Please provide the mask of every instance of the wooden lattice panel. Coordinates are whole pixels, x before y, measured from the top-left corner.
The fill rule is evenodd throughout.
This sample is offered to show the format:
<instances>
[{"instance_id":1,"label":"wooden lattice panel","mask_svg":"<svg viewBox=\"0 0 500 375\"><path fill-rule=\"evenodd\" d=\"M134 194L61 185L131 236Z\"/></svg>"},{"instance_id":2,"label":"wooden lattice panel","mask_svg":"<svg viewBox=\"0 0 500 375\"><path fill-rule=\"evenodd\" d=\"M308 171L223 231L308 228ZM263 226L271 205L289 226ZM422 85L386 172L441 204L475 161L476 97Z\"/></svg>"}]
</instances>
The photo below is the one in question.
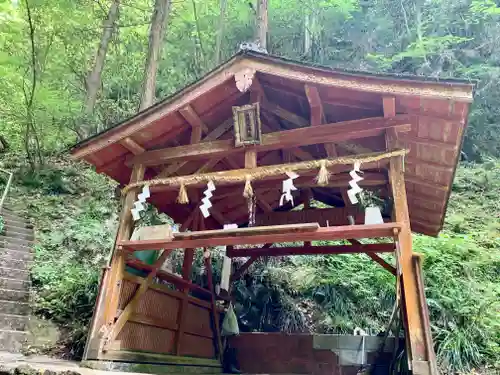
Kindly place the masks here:
<instances>
[{"instance_id":1,"label":"wooden lattice panel","mask_svg":"<svg viewBox=\"0 0 500 375\"><path fill-rule=\"evenodd\" d=\"M192 333L209 337L213 337L213 334L211 326L211 315L209 310L199 306L194 305L190 303L186 310L185 323L185 327L186 332Z\"/></svg>"},{"instance_id":2,"label":"wooden lattice panel","mask_svg":"<svg viewBox=\"0 0 500 375\"><path fill-rule=\"evenodd\" d=\"M179 355L208 358L214 358L215 356L214 348L212 339L188 334L184 334L181 339L181 349Z\"/></svg>"},{"instance_id":3,"label":"wooden lattice panel","mask_svg":"<svg viewBox=\"0 0 500 375\"><path fill-rule=\"evenodd\" d=\"M131 322L127 322L117 338L120 343L120 349L146 351L158 353L172 353L173 349L175 333L173 331L152 326Z\"/></svg>"}]
</instances>

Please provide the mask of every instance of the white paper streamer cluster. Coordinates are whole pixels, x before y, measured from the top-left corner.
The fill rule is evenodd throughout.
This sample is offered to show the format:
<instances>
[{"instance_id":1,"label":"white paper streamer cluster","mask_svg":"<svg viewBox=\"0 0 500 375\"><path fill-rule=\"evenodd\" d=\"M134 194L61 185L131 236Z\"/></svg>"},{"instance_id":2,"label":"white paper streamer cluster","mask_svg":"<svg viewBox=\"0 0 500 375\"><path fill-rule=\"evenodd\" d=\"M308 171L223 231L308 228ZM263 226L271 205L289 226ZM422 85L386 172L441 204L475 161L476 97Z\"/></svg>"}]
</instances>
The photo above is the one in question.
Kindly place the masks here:
<instances>
[{"instance_id":1,"label":"white paper streamer cluster","mask_svg":"<svg viewBox=\"0 0 500 375\"><path fill-rule=\"evenodd\" d=\"M288 179L283 181L282 188L282 192L283 192L280 199L280 206L287 202L291 202L293 206L294 203L293 200L292 191L296 191L297 189L294 185L292 181L300 176L294 172L286 172L287 176L289 177Z\"/></svg>"},{"instance_id":2,"label":"white paper streamer cluster","mask_svg":"<svg viewBox=\"0 0 500 375\"><path fill-rule=\"evenodd\" d=\"M353 169L349 173L352 178L352 180L348 182L351 187L347 192L349 198L351 202L351 204L355 204L358 203L358 199L357 199L356 195L360 193L362 190L357 183L362 180L364 179L356 173L362 173L360 170L360 162L355 162Z\"/></svg>"},{"instance_id":3,"label":"white paper streamer cluster","mask_svg":"<svg viewBox=\"0 0 500 375\"><path fill-rule=\"evenodd\" d=\"M136 221L140 219L140 212L145 210L143 203L145 203L146 199L150 197L150 194L149 185L145 185L144 187L143 185L142 193L139 194L137 198L139 198L134 203L134 208L131 209L131 211L134 221Z\"/></svg>"},{"instance_id":4,"label":"white paper streamer cluster","mask_svg":"<svg viewBox=\"0 0 500 375\"><path fill-rule=\"evenodd\" d=\"M214 183L210 180L207 184L207 188L204 192L204 197L202 200L203 204L201 206L200 204L200 209L204 218L206 218L210 216L209 210L212 206L210 199L213 195L213 191L217 190L216 189Z\"/></svg>"}]
</instances>

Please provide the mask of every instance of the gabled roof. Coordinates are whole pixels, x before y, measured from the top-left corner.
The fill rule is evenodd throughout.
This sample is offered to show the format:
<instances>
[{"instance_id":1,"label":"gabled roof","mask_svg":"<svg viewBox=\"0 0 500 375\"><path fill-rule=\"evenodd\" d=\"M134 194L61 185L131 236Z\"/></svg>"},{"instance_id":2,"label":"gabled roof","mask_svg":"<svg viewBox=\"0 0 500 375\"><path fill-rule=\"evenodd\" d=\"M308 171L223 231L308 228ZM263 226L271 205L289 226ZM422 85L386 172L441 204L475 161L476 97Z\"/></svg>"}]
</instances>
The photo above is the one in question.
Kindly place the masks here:
<instances>
[{"instance_id":1,"label":"gabled roof","mask_svg":"<svg viewBox=\"0 0 500 375\"><path fill-rule=\"evenodd\" d=\"M395 97L395 113L413 115L411 131L400 140L401 146L410 149L406 164L406 180L412 227L418 232L435 235L441 228L465 129L469 106L472 100L474 84L463 80L444 80L420 77L341 70L315 66L250 51L242 51L209 73L205 77L149 108L103 132L81 142L70 150L74 158L83 159L121 183L126 184L131 173L125 160L146 150L189 144L192 122L203 125L205 134L216 133L223 139L232 138L231 117L231 106L250 103L250 93L240 93L235 85L234 75L244 69L256 70L256 81L267 100L262 107L263 133L309 125L311 112L304 84L315 88L323 104L325 120L329 123L383 116L383 97ZM374 137L336 145L342 154L383 150L386 146L383 137ZM191 174L201 169L205 162L192 160L184 163L177 161L166 167L174 174ZM290 158L324 157L324 149L306 145ZM259 165L280 163L284 153L273 151L260 155ZM242 167L243 163L241 156L210 166L215 170L226 169L228 163ZM339 191L316 189L317 196L335 196ZM175 218L177 211L181 216L182 209L170 207L159 207ZM158 167L148 169L148 176L153 177L163 169ZM273 208L274 196L270 192L266 203ZM226 122L222 135L213 131ZM236 208L241 203L244 207L244 202L234 202ZM246 220L244 215L233 220ZM165 193L161 200L167 199Z\"/></svg>"}]
</instances>

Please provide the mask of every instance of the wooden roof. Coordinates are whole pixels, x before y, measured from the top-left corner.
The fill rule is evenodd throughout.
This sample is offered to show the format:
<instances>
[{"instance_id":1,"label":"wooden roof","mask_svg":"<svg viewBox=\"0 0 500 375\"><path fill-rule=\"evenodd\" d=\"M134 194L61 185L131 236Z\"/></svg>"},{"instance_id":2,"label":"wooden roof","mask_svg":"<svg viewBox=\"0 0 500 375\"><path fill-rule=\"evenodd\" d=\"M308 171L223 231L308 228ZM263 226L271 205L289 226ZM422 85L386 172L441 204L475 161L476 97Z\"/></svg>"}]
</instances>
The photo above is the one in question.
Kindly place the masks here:
<instances>
[{"instance_id":1,"label":"wooden roof","mask_svg":"<svg viewBox=\"0 0 500 375\"><path fill-rule=\"evenodd\" d=\"M415 77L336 70L308 65L268 55L247 51L241 52L197 82L131 118L74 146L71 151L73 157L93 164L98 172L104 173L122 184L127 184L130 176L130 158L135 155L137 160L144 151L190 144L191 128L200 127L203 133L202 141L227 140L232 138L232 106L250 103L255 93L260 94L263 134L309 126L316 115L315 106L320 105L324 114L323 123L335 123L384 116L384 98L392 98L394 114L405 116L412 128L398 138L399 146L410 149L405 161L405 175L412 230L435 236L441 229L463 138L474 87L473 83L457 80L440 80ZM167 164L148 167L147 177L180 175L244 167L243 152L215 162L199 155L181 160L169 160ZM221 221L245 223L247 219L246 203L241 195L230 196L229 190L223 187L213 196L214 212L223 211L228 215L224 218L213 215L206 227L220 227ZM330 146L317 144L283 150L274 149L259 153L258 166L326 157ZM366 138L334 142L337 154L344 155L385 150L385 139L383 133L371 132ZM177 191L163 190L152 195L152 203L180 223L196 207L174 204ZM280 194L280 184L262 186L258 202L259 210L268 211L277 208ZM339 188L347 184L347 179L325 188L314 188L314 198L333 205L342 205ZM365 184L387 191L387 173L382 164L367 170ZM251 89L244 94L236 88L234 75L245 69L255 70L256 74ZM196 201L197 192L190 190L192 201Z\"/></svg>"}]
</instances>

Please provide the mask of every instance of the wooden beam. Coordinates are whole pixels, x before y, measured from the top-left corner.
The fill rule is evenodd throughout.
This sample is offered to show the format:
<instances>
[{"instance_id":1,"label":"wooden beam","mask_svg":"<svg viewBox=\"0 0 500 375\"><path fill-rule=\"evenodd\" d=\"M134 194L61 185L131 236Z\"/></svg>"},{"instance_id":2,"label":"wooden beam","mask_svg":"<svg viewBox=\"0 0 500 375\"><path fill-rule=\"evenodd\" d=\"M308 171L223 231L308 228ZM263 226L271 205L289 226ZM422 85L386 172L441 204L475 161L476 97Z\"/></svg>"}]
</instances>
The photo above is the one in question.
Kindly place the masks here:
<instances>
[{"instance_id":1,"label":"wooden beam","mask_svg":"<svg viewBox=\"0 0 500 375\"><path fill-rule=\"evenodd\" d=\"M309 103L310 109L310 120L311 126L317 126L325 123L325 117L323 107L319 93L316 87L308 85L305 85L305 90L307 98ZM336 157L338 154L334 143L325 143L324 146L326 152L329 157Z\"/></svg>"},{"instance_id":2,"label":"wooden beam","mask_svg":"<svg viewBox=\"0 0 500 375\"><path fill-rule=\"evenodd\" d=\"M229 236L252 235L280 233L284 233L311 232L316 231L320 226L316 223L303 223L301 224L268 226L261 226L245 228L240 228L216 230L198 231L178 233L174 233L174 240L210 239L218 235Z\"/></svg>"},{"instance_id":3,"label":"wooden beam","mask_svg":"<svg viewBox=\"0 0 500 375\"><path fill-rule=\"evenodd\" d=\"M211 261L211 257L204 257L204 262L207 276L208 286L211 293L211 314L213 322L214 340L215 351L220 361L222 362L223 346L222 347L221 333L219 327L219 317L217 313L217 309L215 301L215 291L213 281L213 275Z\"/></svg>"},{"instance_id":4,"label":"wooden beam","mask_svg":"<svg viewBox=\"0 0 500 375\"><path fill-rule=\"evenodd\" d=\"M307 120L300 116L283 108L276 104L270 102L266 102L268 103L263 104L263 109L264 109L291 123L297 126L302 127L307 127L311 124Z\"/></svg>"},{"instance_id":5,"label":"wooden beam","mask_svg":"<svg viewBox=\"0 0 500 375\"><path fill-rule=\"evenodd\" d=\"M236 270L234 274L232 274L230 278L230 282L236 281L236 280L240 279L252 264L257 260L258 260L259 256L252 256L243 264Z\"/></svg>"},{"instance_id":6,"label":"wooden beam","mask_svg":"<svg viewBox=\"0 0 500 375\"><path fill-rule=\"evenodd\" d=\"M142 153L146 151L145 149L131 138L130 137L126 137L120 141L120 144L126 148L128 150L135 155L141 154Z\"/></svg>"},{"instance_id":7,"label":"wooden beam","mask_svg":"<svg viewBox=\"0 0 500 375\"><path fill-rule=\"evenodd\" d=\"M252 169L257 167L257 153L254 147L250 147L245 149L245 168L249 168Z\"/></svg>"},{"instance_id":8,"label":"wooden beam","mask_svg":"<svg viewBox=\"0 0 500 375\"><path fill-rule=\"evenodd\" d=\"M393 198L394 206L394 218L401 225L401 229L395 236L397 240L397 245L400 249L398 253L401 272L401 276L403 307L406 317L407 338L410 346L409 360L413 363L415 361L424 361L429 360L426 350L425 336L430 328L425 326L420 309L428 307L419 305L418 289L416 283L416 276L412 261L413 252L412 247L412 238L405 183L404 161L403 157L399 157L390 159L389 175ZM386 145L389 150L395 149L398 135L394 129L391 129L386 131ZM387 117L393 114L389 110L383 114ZM386 108L384 99L384 111Z\"/></svg>"},{"instance_id":9,"label":"wooden beam","mask_svg":"<svg viewBox=\"0 0 500 375\"><path fill-rule=\"evenodd\" d=\"M110 263L110 272L105 290L104 320L108 331L113 324L117 313L121 286L121 281L123 277L125 264L125 260L122 253L116 249L116 243L129 240L134 226L131 210L132 209L138 193L138 189L133 189L126 194L123 200L122 210L120 216L119 224L112 256ZM139 164L134 166L131 174L130 181L132 183L143 180L145 172L145 167Z\"/></svg>"},{"instance_id":10,"label":"wooden beam","mask_svg":"<svg viewBox=\"0 0 500 375\"><path fill-rule=\"evenodd\" d=\"M202 131L206 133L208 132L208 128L207 126L201 119L195 111L191 106L192 105L187 105L179 110L179 112L184 119L188 122L192 129L198 128L202 130Z\"/></svg>"},{"instance_id":11,"label":"wooden beam","mask_svg":"<svg viewBox=\"0 0 500 375\"><path fill-rule=\"evenodd\" d=\"M173 284L178 288L190 287L189 289L197 292L202 294L206 296L210 296L210 291L197 285L190 282L176 275L163 271L159 270L156 276L161 279ZM144 271L151 272L154 267L145 263L137 259L132 258L127 260L126 264L132 268Z\"/></svg>"},{"instance_id":12,"label":"wooden beam","mask_svg":"<svg viewBox=\"0 0 500 375\"><path fill-rule=\"evenodd\" d=\"M263 134L261 144L255 146L255 151L259 152L307 145L377 136L383 134L386 129L395 128L409 130L416 117L412 116L400 115L393 118L385 119L380 117L334 123L310 128L301 128L272 133ZM243 149L234 147L234 140L228 139L170 148L148 151L130 158L127 162L128 166L140 163L150 166L162 164L180 159L184 161L215 157L226 156L236 153L241 153Z\"/></svg>"},{"instance_id":13,"label":"wooden beam","mask_svg":"<svg viewBox=\"0 0 500 375\"><path fill-rule=\"evenodd\" d=\"M210 132L204 139L204 141L212 141L217 139L221 136L227 132L232 125L232 118L229 118ZM178 162L175 162L164 168L155 178L164 178L169 176L176 172L186 164L187 164L187 161L182 161ZM199 143L201 138L201 132L195 133L195 137L191 136L190 143L193 144ZM206 164L212 161L213 165L207 167L210 168L217 163L220 159L215 158L208 161L204 164ZM200 172L194 172L197 173L202 173ZM200 169L204 168L202 166Z\"/></svg>"},{"instance_id":14,"label":"wooden beam","mask_svg":"<svg viewBox=\"0 0 500 375\"><path fill-rule=\"evenodd\" d=\"M366 252L366 255L370 257L373 260L380 265L385 269L395 276L397 271L395 267L388 263L382 258L374 252ZM358 246L367 246L358 241L354 239L349 240L353 245ZM392 247L392 251L394 251L395 247L395 243L391 243ZM377 253L382 251L376 251Z\"/></svg>"},{"instance_id":15,"label":"wooden beam","mask_svg":"<svg viewBox=\"0 0 500 375\"><path fill-rule=\"evenodd\" d=\"M383 99L383 109L384 117L388 118L396 116L396 110L395 97L389 96L384 96Z\"/></svg>"},{"instance_id":16,"label":"wooden beam","mask_svg":"<svg viewBox=\"0 0 500 375\"><path fill-rule=\"evenodd\" d=\"M255 101L259 101L261 105L265 106L267 104L268 100L265 94L265 92L259 81L257 77L253 77L252 86L250 87L251 95L251 100ZM262 131L265 133L269 133L273 132L272 128L276 131L281 129L280 123L271 115L264 111L261 111L262 127ZM289 150L290 152L300 160L311 160L315 158L309 153L297 147ZM267 124L271 125L270 128Z\"/></svg>"},{"instance_id":17,"label":"wooden beam","mask_svg":"<svg viewBox=\"0 0 500 375\"><path fill-rule=\"evenodd\" d=\"M334 227L320 228L315 231L310 232L282 233L271 233L255 235L245 235L246 229L254 229L257 227L249 228L240 228L242 231L240 236L226 236L222 230L213 232L212 238L191 239L168 241L149 240L137 241L122 241L118 244L123 248L137 251L164 248L162 249L191 248L216 246L233 245L245 245L300 241L312 241L368 238L392 237L394 229L399 230L401 224L395 223L383 223L385 224L367 225L351 225Z\"/></svg>"},{"instance_id":18,"label":"wooden beam","mask_svg":"<svg viewBox=\"0 0 500 375\"><path fill-rule=\"evenodd\" d=\"M179 307L176 322L178 322L178 329L175 334L174 343L175 341L174 353L178 355L181 353L181 339L185 329L186 317L185 317L189 302L188 298L189 290L190 292L189 286L185 286L182 290L182 296ZM182 268L182 278L187 281L190 281L190 277L194 258L194 251L196 251L193 248L184 250L184 256ZM201 217L201 215L197 209L195 209L198 213L197 215Z\"/></svg>"},{"instance_id":19,"label":"wooden beam","mask_svg":"<svg viewBox=\"0 0 500 375\"><path fill-rule=\"evenodd\" d=\"M253 248L234 248L227 251L226 255L231 258L236 257L242 257L281 256L306 255L333 254L373 253L388 252L394 252L394 243L378 243L376 244L343 245L325 246L297 246L291 247Z\"/></svg>"},{"instance_id":20,"label":"wooden beam","mask_svg":"<svg viewBox=\"0 0 500 375\"><path fill-rule=\"evenodd\" d=\"M310 109L310 122L311 126L316 126L324 123L324 113L322 104L317 87L309 85L304 85L306 96L308 100Z\"/></svg>"},{"instance_id":21,"label":"wooden beam","mask_svg":"<svg viewBox=\"0 0 500 375\"><path fill-rule=\"evenodd\" d=\"M450 86L445 86L441 83L429 82L401 81L389 80L378 77L355 77L352 75L332 75L331 71L323 70L324 71L316 70L313 75L310 70L305 70L301 67L296 68L276 63L271 63L258 59L249 59L243 63L249 68L260 72L260 73L273 75L283 79L288 79L309 84L325 85L340 88L356 90L376 93L380 95L392 95L417 96L446 99L450 99L458 101L472 102L473 85L462 84Z\"/></svg>"}]
</instances>

